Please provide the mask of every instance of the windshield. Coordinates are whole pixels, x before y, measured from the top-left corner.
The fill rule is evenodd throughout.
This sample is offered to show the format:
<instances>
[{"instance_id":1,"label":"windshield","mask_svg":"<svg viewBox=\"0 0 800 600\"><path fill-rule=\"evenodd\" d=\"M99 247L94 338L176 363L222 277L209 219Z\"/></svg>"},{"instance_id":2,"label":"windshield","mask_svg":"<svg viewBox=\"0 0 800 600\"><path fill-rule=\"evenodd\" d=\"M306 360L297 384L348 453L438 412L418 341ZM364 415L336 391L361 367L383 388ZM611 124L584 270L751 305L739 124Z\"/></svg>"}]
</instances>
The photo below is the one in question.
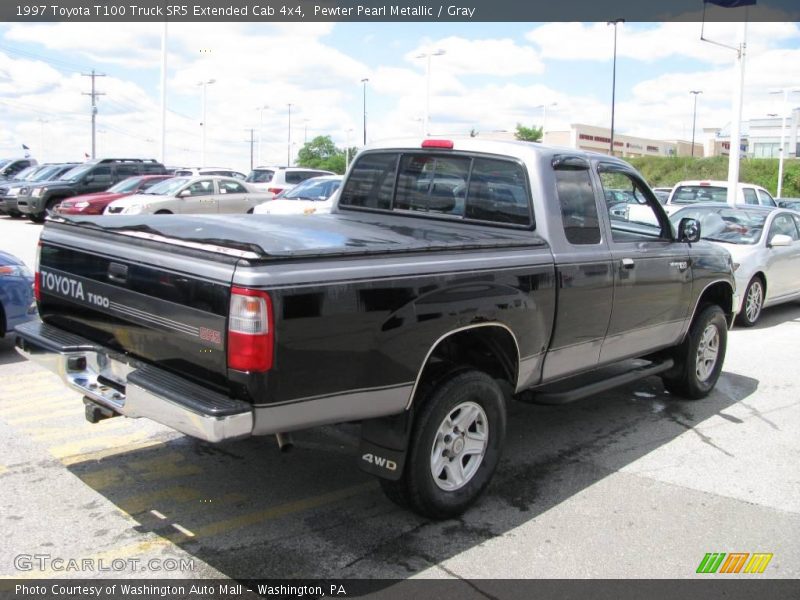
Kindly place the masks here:
<instances>
[{"instance_id":1,"label":"windshield","mask_svg":"<svg viewBox=\"0 0 800 600\"><path fill-rule=\"evenodd\" d=\"M688 185L686 186L679 186L674 192L671 203L676 204L690 204L700 202L727 202L727 188L719 186L699 185Z\"/></svg>"},{"instance_id":2,"label":"windshield","mask_svg":"<svg viewBox=\"0 0 800 600\"><path fill-rule=\"evenodd\" d=\"M94 164L85 164L73 168L68 171L61 176L59 180L74 182L78 181L81 177L95 166Z\"/></svg>"},{"instance_id":3,"label":"windshield","mask_svg":"<svg viewBox=\"0 0 800 600\"><path fill-rule=\"evenodd\" d=\"M45 181L50 179L53 175L57 173L60 167L56 165L48 166L40 169L27 178L30 181Z\"/></svg>"},{"instance_id":4,"label":"windshield","mask_svg":"<svg viewBox=\"0 0 800 600\"><path fill-rule=\"evenodd\" d=\"M123 180L106 190L107 193L123 193L132 192L136 190L141 180L141 177L131 177Z\"/></svg>"},{"instance_id":5,"label":"windshield","mask_svg":"<svg viewBox=\"0 0 800 600\"><path fill-rule=\"evenodd\" d=\"M274 175L274 171L267 169L257 169L252 171L247 177L245 181L253 183L270 183Z\"/></svg>"},{"instance_id":6,"label":"windshield","mask_svg":"<svg viewBox=\"0 0 800 600\"><path fill-rule=\"evenodd\" d=\"M310 179L279 195L280 199L293 200L291 199L323 201L330 197L331 194L338 189L341 184L340 180L318 180Z\"/></svg>"},{"instance_id":7,"label":"windshield","mask_svg":"<svg viewBox=\"0 0 800 600\"><path fill-rule=\"evenodd\" d=\"M14 179L21 180L26 180L37 171L41 167L35 166L31 166L22 170L14 176Z\"/></svg>"},{"instance_id":8,"label":"windshield","mask_svg":"<svg viewBox=\"0 0 800 600\"><path fill-rule=\"evenodd\" d=\"M700 222L702 239L735 244L754 245L759 241L769 212L765 211L746 210L727 207L708 207L706 208L690 208L682 209L670 216L670 221L677 230L681 218L694 218Z\"/></svg>"},{"instance_id":9,"label":"windshield","mask_svg":"<svg viewBox=\"0 0 800 600\"><path fill-rule=\"evenodd\" d=\"M150 187L143 193L150 195L173 195L178 192L178 190L190 180L190 178L184 177L173 177Z\"/></svg>"}]
</instances>

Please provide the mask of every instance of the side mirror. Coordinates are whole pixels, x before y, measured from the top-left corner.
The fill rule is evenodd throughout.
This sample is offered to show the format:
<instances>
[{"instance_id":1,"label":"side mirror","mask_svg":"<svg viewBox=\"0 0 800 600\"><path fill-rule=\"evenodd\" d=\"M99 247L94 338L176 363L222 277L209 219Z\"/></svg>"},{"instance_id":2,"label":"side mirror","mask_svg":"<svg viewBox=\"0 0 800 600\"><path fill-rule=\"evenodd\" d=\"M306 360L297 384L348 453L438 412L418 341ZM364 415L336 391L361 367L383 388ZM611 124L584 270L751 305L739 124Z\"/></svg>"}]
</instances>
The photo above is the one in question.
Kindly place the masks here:
<instances>
[{"instance_id":1,"label":"side mirror","mask_svg":"<svg viewBox=\"0 0 800 600\"><path fill-rule=\"evenodd\" d=\"M86 184L91 183L95 180L95 176L91 174L88 174L84 179L84 183Z\"/></svg>"},{"instance_id":2,"label":"side mirror","mask_svg":"<svg viewBox=\"0 0 800 600\"><path fill-rule=\"evenodd\" d=\"M793 241L791 237L787 235L781 234L775 234L769 242L769 247L787 247L792 245Z\"/></svg>"},{"instance_id":3,"label":"side mirror","mask_svg":"<svg viewBox=\"0 0 800 600\"><path fill-rule=\"evenodd\" d=\"M700 240L701 234L701 228L700 223L697 219L691 218L682 218L679 224L678 231L678 239L682 242L694 243Z\"/></svg>"},{"instance_id":4,"label":"side mirror","mask_svg":"<svg viewBox=\"0 0 800 600\"><path fill-rule=\"evenodd\" d=\"M178 194L178 196L179 198L183 198L187 197L191 195L191 191L187 189L183 190Z\"/></svg>"}]
</instances>

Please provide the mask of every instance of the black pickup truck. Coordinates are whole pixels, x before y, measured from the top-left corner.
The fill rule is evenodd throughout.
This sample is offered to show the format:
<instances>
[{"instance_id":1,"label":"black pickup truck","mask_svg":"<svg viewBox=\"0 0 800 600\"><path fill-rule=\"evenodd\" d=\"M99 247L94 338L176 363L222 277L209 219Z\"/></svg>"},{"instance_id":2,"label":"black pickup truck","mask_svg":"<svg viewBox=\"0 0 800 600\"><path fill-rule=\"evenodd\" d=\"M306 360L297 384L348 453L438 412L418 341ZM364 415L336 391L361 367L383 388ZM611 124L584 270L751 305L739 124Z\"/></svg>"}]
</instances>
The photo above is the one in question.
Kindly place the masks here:
<instances>
[{"instance_id":1,"label":"black pickup truck","mask_svg":"<svg viewBox=\"0 0 800 600\"><path fill-rule=\"evenodd\" d=\"M649 187L628 164L616 158L524 143L437 139L376 144L359 153L344 182L334 214L318 216L142 216L51 218L43 228L35 287L41 320L17 328L18 351L59 373L67 385L83 394L87 418L94 422L113 416L146 417L208 442L275 433L283 441L288 432L329 423L361 422L360 466L378 476L390 499L436 519L465 511L488 484L503 450L507 402L512 398L548 403L568 402L647 376L659 375L669 391L693 400L708 395L720 375L736 301L731 256L699 240L699 223L687 218L675 232ZM640 223L608 210L605 190L625 189L650 216Z\"/></svg>"}]
</instances>

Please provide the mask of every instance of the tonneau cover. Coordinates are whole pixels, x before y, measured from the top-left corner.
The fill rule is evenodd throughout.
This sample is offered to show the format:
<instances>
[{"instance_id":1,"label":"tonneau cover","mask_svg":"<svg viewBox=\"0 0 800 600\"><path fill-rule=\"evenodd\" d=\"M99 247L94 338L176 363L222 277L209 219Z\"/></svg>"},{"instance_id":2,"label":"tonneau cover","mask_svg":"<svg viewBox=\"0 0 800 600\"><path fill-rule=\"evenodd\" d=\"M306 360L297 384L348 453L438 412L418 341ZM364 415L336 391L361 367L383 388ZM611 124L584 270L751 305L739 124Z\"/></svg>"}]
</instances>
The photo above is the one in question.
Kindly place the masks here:
<instances>
[{"instance_id":1,"label":"tonneau cover","mask_svg":"<svg viewBox=\"0 0 800 600\"><path fill-rule=\"evenodd\" d=\"M220 246L254 253L261 258L286 258L316 256L357 255L440 250L543 246L545 242L532 231L432 219L380 214L346 212L327 215L150 215L87 217L58 217L69 223L121 233L134 232L187 242Z\"/></svg>"}]
</instances>

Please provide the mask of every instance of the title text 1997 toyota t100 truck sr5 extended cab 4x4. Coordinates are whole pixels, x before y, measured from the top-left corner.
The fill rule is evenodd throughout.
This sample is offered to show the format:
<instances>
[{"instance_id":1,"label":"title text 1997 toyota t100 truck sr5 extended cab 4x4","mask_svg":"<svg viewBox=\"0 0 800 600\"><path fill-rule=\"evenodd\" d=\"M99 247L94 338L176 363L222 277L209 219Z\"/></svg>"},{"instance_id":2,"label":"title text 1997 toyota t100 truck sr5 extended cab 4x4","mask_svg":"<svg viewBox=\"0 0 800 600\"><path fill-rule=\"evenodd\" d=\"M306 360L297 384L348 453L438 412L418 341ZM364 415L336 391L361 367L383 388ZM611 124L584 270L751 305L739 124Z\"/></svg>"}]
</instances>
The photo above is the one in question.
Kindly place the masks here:
<instances>
[{"instance_id":1,"label":"title text 1997 toyota t100 truck sr5 extended cab 4x4","mask_svg":"<svg viewBox=\"0 0 800 600\"><path fill-rule=\"evenodd\" d=\"M17 346L23 354L50 367L83 396L90 421L112 416L147 417L195 437L215 442L254 435L279 434L328 423L361 422L360 466L378 476L391 499L431 517L447 517L464 511L489 483L502 451L509 397L556 404L584 397L645 376L660 375L669 391L694 400L708 394L719 379L735 294L730 255L699 241L698 222L687 218L675 232L649 188L629 165L615 158L539 146L465 139L378 144L361 151L343 183L336 214L321 216L145 216L53 218L43 229L36 283L41 320L18 328ZM651 213L656 225L611 217L604 199L610 188L630 190Z\"/></svg>"}]
</instances>

